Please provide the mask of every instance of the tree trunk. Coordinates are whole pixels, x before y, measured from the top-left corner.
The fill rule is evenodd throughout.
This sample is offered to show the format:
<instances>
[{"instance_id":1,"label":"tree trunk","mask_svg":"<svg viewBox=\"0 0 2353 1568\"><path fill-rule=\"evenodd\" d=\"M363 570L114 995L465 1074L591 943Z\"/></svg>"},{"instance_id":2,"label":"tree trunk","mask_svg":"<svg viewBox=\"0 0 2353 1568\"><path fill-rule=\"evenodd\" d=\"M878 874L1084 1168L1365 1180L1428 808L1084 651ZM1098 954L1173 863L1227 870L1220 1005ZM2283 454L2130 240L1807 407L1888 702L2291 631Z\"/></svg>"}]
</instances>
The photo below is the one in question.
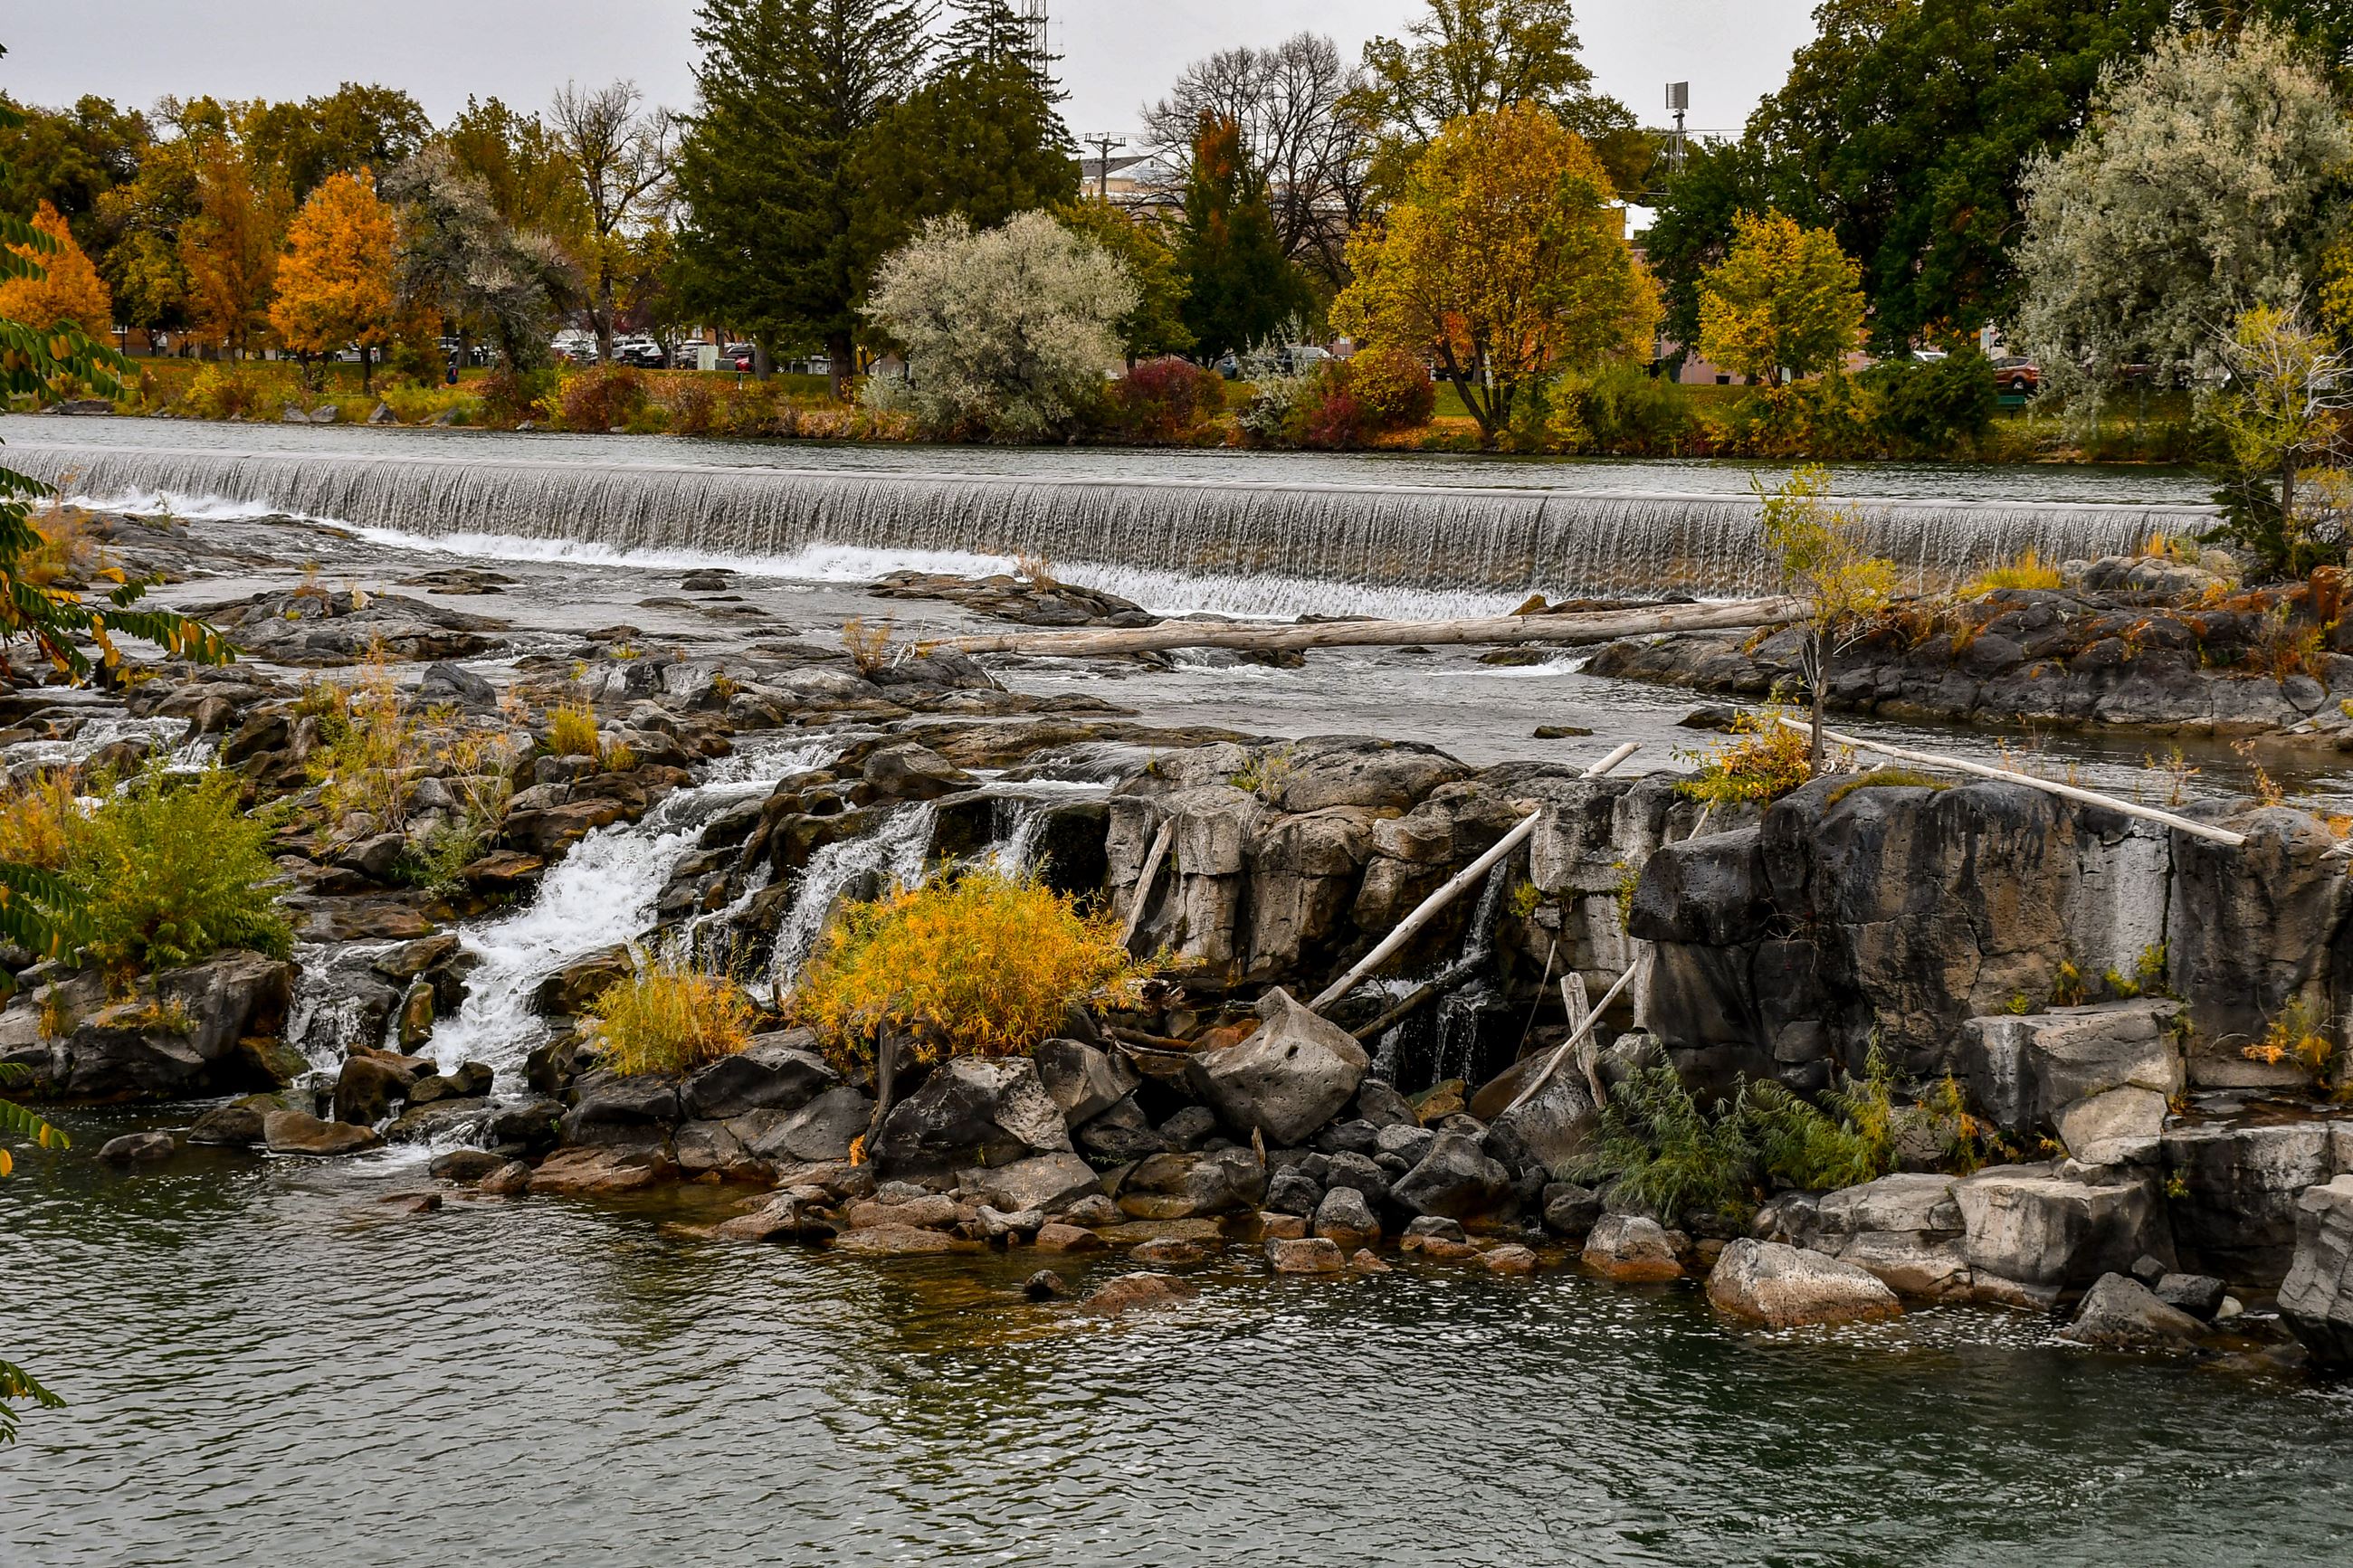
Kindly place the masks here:
<instances>
[{"instance_id":1,"label":"tree trunk","mask_svg":"<svg viewBox=\"0 0 2353 1568\"><path fill-rule=\"evenodd\" d=\"M764 382L771 378L775 373L773 360L764 342L755 342L754 346L752 373L755 381Z\"/></svg>"},{"instance_id":2,"label":"tree trunk","mask_svg":"<svg viewBox=\"0 0 2353 1568\"><path fill-rule=\"evenodd\" d=\"M2282 458L2281 482L2282 528L2284 538L2292 542L2295 535L2295 498L2296 449L2291 448Z\"/></svg>"},{"instance_id":3,"label":"tree trunk","mask_svg":"<svg viewBox=\"0 0 2353 1568\"><path fill-rule=\"evenodd\" d=\"M877 1044L875 1107L861 1147L869 1158L887 1116L892 1106L898 1066L900 1036L896 1030L886 1027L881 1032Z\"/></svg>"},{"instance_id":4,"label":"tree trunk","mask_svg":"<svg viewBox=\"0 0 2353 1568\"><path fill-rule=\"evenodd\" d=\"M1809 757L1810 775L1819 776L1822 769L1824 751L1824 706L1831 653L1825 637L1818 630L1813 636L1813 679L1811 682L1811 721Z\"/></svg>"},{"instance_id":5,"label":"tree trunk","mask_svg":"<svg viewBox=\"0 0 2353 1568\"><path fill-rule=\"evenodd\" d=\"M844 400L854 363L855 348L851 335L846 331L829 334L827 341L830 393L836 401Z\"/></svg>"},{"instance_id":6,"label":"tree trunk","mask_svg":"<svg viewBox=\"0 0 2353 1568\"><path fill-rule=\"evenodd\" d=\"M372 395L373 347L364 342L361 346L363 374L363 395Z\"/></svg>"}]
</instances>

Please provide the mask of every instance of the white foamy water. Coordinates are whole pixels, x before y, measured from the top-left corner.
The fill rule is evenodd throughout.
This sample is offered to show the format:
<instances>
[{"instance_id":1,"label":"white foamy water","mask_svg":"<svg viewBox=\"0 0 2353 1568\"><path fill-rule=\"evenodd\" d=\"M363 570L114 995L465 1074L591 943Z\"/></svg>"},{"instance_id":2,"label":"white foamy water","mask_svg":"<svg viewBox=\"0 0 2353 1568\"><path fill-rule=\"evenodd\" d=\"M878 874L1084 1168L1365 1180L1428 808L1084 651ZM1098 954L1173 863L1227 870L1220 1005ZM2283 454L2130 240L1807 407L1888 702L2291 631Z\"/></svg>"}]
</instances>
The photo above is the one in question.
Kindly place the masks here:
<instances>
[{"instance_id":1,"label":"white foamy water","mask_svg":"<svg viewBox=\"0 0 2353 1568\"><path fill-rule=\"evenodd\" d=\"M920 885L925 874L925 860L937 820L936 807L927 803L900 807L870 834L824 846L810 858L788 912L779 926L773 948L769 979L773 993L781 1000L803 970L839 901L855 887L873 877L908 886Z\"/></svg>"},{"instance_id":2,"label":"white foamy water","mask_svg":"<svg viewBox=\"0 0 2353 1568\"><path fill-rule=\"evenodd\" d=\"M530 1049L546 1037L546 1024L530 1010L532 995L542 982L577 959L642 935L654 922L656 900L712 816L733 804L765 795L785 777L823 766L839 752L831 743L771 743L739 751L701 785L675 793L637 824L616 824L587 836L546 875L527 907L462 930L463 949L481 961L468 978L468 995L458 1014L438 1023L427 1048L445 1072L470 1059L487 1062L499 1073L501 1091L510 1091Z\"/></svg>"}]
</instances>

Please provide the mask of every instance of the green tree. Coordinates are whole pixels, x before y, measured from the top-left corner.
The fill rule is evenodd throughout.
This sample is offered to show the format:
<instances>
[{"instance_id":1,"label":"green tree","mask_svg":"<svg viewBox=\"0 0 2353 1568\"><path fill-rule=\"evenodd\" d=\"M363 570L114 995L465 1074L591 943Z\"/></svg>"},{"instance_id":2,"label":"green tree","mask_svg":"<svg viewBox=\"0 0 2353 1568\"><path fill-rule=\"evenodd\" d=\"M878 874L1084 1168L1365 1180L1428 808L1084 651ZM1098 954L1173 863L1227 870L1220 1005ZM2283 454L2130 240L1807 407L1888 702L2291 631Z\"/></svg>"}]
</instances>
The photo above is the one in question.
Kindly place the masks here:
<instances>
[{"instance_id":1,"label":"green tree","mask_svg":"<svg viewBox=\"0 0 2353 1568\"><path fill-rule=\"evenodd\" d=\"M2170 34L2146 58L2115 63L2104 77L2091 129L2062 155L2038 160L2028 173L2027 229L2019 258L2024 288L2016 334L2041 362L2045 390L2068 398L2080 417L2091 417L2125 365L2143 364L2174 384L2189 384L2221 368L2224 341L2217 327L2258 304L2304 313L2344 221L2353 163L2353 127L2305 45L2268 24L2252 24L2238 34Z\"/></svg>"},{"instance_id":2,"label":"green tree","mask_svg":"<svg viewBox=\"0 0 2353 1568\"><path fill-rule=\"evenodd\" d=\"M0 133L0 160L14 170L5 188L0 188L0 208L27 216L45 200L67 218L79 243L94 255L102 252L111 239L99 218L100 198L134 179L152 137L144 116L121 110L104 98L85 94L69 110L16 107L22 118L18 125Z\"/></svg>"},{"instance_id":3,"label":"green tree","mask_svg":"<svg viewBox=\"0 0 2353 1568\"><path fill-rule=\"evenodd\" d=\"M961 216L981 230L1000 226L1016 214L1069 204L1078 194L1078 174L1051 81L1041 76L1029 54L1026 27L1005 0L955 0L957 14L920 85L905 98L886 107L857 158L859 245L879 255L895 248L931 217Z\"/></svg>"},{"instance_id":4,"label":"green tree","mask_svg":"<svg viewBox=\"0 0 2353 1568\"><path fill-rule=\"evenodd\" d=\"M398 167L385 181L385 195L398 212L401 294L409 306L438 311L464 337L485 336L496 342L508 369L518 373L540 369L548 358L548 331L557 311L577 297L580 280L575 265L563 246L550 236L513 228L498 215L487 186L460 168L450 148L436 143Z\"/></svg>"},{"instance_id":5,"label":"green tree","mask_svg":"<svg viewBox=\"0 0 2353 1568\"><path fill-rule=\"evenodd\" d=\"M2015 295L2014 252L2021 230L2021 184L2028 160L2065 147L2082 127L2103 65L2140 52L2168 23L2176 0L1827 0L1816 13L1820 36L1798 52L1786 85L1751 118L1746 139L1770 174L1762 187L1743 191L1740 207L1768 202L1807 224L1831 226L1845 251L1862 262L1874 342L1888 350L1968 338L1985 321L2008 319ZM1714 227L1719 246L1730 239L1730 213L1705 177L1692 185L1670 179L1665 200L1698 205L1683 230ZM1687 300L1695 270L1686 260L1661 262L1671 301ZM1678 232L1676 249L1693 250L1694 236Z\"/></svg>"},{"instance_id":6,"label":"green tree","mask_svg":"<svg viewBox=\"0 0 2353 1568\"><path fill-rule=\"evenodd\" d=\"M430 121L416 100L403 89L346 82L333 93L296 103L256 101L233 108L237 139L256 163L284 182L291 205L300 205L319 184L333 175L390 169L420 151L433 132Z\"/></svg>"},{"instance_id":7,"label":"green tree","mask_svg":"<svg viewBox=\"0 0 2353 1568\"><path fill-rule=\"evenodd\" d=\"M679 158L678 189L686 209L679 247L696 296L710 313L745 327L765 350L818 344L827 351L837 393L851 371L859 305L879 255L860 225L860 155L887 109L918 81L925 50L924 13L906 0L703 0L693 37L703 53L697 68L699 96Z\"/></svg>"},{"instance_id":8,"label":"green tree","mask_svg":"<svg viewBox=\"0 0 2353 1568\"><path fill-rule=\"evenodd\" d=\"M1893 563L1872 554L1867 548L1868 521L1857 509L1832 506L1831 476L1822 467L1800 467L1778 487L1757 486L1761 505L1760 530L1765 548L1778 568L1784 590L1801 603L1798 623L1806 633L1801 666L1809 686L1811 724L1808 770L1818 776L1823 763L1824 703L1834 658L1859 637L1895 592L1896 574Z\"/></svg>"},{"instance_id":9,"label":"green tree","mask_svg":"<svg viewBox=\"0 0 2353 1568\"><path fill-rule=\"evenodd\" d=\"M1686 353L1699 341L1703 275L1722 263L1730 252L1737 215L1773 208L1792 209L1776 196L1770 167L1758 142L1746 139L1690 145L1681 167L1668 174L1651 226L1641 237L1644 258L1662 289L1662 334Z\"/></svg>"},{"instance_id":10,"label":"green tree","mask_svg":"<svg viewBox=\"0 0 2353 1568\"><path fill-rule=\"evenodd\" d=\"M629 267L631 244L638 231L660 209L671 171L674 118L663 108L640 112L640 92L633 82L621 80L586 91L569 82L558 91L550 116L555 141L579 193L587 225L578 247L586 280L587 310L601 360L611 360L620 279Z\"/></svg>"},{"instance_id":11,"label":"green tree","mask_svg":"<svg viewBox=\"0 0 2353 1568\"><path fill-rule=\"evenodd\" d=\"M2343 437L2346 415L2353 409L2353 356L2299 313L2260 304L2242 313L2220 348L2230 379L2211 398L2211 411L2231 448L2237 472L2226 476L2224 498L2232 532L2264 555L2274 568L2293 574L2341 553L2343 539L2324 542L2312 534L2313 512L2336 510L2325 486L2314 508L2300 504L2299 485L2308 462L2333 453ZM2276 480L2275 498L2266 488Z\"/></svg>"},{"instance_id":12,"label":"green tree","mask_svg":"<svg viewBox=\"0 0 2353 1568\"><path fill-rule=\"evenodd\" d=\"M1120 260L1138 289L1138 303L1118 324L1124 353L1131 369L1140 359L1190 351L1197 342L1183 320L1188 287L1174 250L1162 239L1156 225L1110 203L1082 197L1056 210L1065 227L1087 238Z\"/></svg>"},{"instance_id":13,"label":"green tree","mask_svg":"<svg viewBox=\"0 0 2353 1568\"><path fill-rule=\"evenodd\" d=\"M1857 344L1865 311L1857 267L1828 229L1806 229L1784 214L1736 215L1735 240L1725 260L1702 276L1697 346L1703 357L1753 382L1778 384L1784 373L1795 379L1836 367Z\"/></svg>"},{"instance_id":14,"label":"green tree","mask_svg":"<svg viewBox=\"0 0 2353 1568\"><path fill-rule=\"evenodd\" d=\"M1195 146L1176 254L1187 291L1180 313L1199 353L1208 358L1267 342L1283 322L1305 310L1313 300L1301 275L1283 254L1265 194L1263 178L1250 165L1236 121L1214 117L1204 121Z\"/></svg>"},{"instance_id":15,"label":"green tree","mask_svg":"<svg viewBox=\"0 0 2353 1568\"><path fill-rule=\"evenodd\" d=\"M466 107L438 134L459 170L480 183L498 216L513 229L547 234L569 243L588 232L589 219L579 185L555 133L536 115L517 114L496 97L481 101L470 96Z\"/></svg>"},{"instance_id":16,"label":"green tree","mask_svg":"<svg viewBox=\"0 0 2353 1568\"><path fill-rule=\"evenodd\" d=\"M1374 182L1382 188L1393 188L1444 126L1453 120L1526 102L1544 106L1593 146L1616 190L1642 190L1656 149L1624 105L1594 90L1592 72L1581 61L1570 0L1425 0L1427 11L1408 26L1402 39L1376 37L1364 47L1365 83L1348 97L1350 110L1367 130L1374 143Z\"/></svg>"}]
</instances>

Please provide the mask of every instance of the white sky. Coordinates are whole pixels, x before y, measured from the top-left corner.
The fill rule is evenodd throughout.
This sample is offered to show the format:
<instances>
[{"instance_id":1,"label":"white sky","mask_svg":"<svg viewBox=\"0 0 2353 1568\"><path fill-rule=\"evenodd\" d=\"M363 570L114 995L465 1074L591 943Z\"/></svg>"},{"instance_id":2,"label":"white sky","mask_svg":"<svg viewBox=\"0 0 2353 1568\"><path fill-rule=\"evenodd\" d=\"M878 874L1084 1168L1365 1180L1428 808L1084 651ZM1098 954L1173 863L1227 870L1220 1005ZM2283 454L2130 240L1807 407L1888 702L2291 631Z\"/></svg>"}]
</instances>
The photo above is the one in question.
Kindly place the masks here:
<instances>
[{"instance_id":1,"label":"white sky","mask_svg":"<svg viewBox=\"0 0 2353 1568\"><path fill-rule=\"evenodd\" d=\"M630 76L655 100L683 107L691 100L693 0L54 0L0 6L0 86L21 101L57 105L89 91L142 108L163 94L302 99L352 79L406 88L438 121L461 107L468 94L501 97L517 108L539 107L565 79L598 82ZM1419 6L1415 0L1050 0L1069 124L1078 133L1134 130L1141 103L1159 96L1184 62L1236 44L1269 45L1303 27L1331 34L1351 58L1368 36L1395 32ZM1604 88L1655 124L1666 79L1691 80L1693 128L1737 128L1759 98L1780 85L1793 50L1811 36L1812 0L1583 0L1577 8L1587 59Z\"/></svg>"}]
</instances>

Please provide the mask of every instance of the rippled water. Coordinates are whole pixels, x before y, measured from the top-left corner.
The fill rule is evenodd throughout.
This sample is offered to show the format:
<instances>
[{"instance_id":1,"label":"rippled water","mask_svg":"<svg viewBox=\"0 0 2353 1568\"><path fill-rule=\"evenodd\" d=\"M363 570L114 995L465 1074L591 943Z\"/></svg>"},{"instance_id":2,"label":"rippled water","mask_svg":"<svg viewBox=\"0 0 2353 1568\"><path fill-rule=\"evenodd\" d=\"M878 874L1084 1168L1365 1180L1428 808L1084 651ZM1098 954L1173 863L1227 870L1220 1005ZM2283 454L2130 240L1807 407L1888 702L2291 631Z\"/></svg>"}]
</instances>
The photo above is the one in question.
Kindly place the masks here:
<instances>
[{"instance_id":1,"label":"rippled water","mask_svg":"<svg viewBox=\"0 0 2353 1568\"><path fill-rule=\"evenodd\" d=\"M1692 1290L1621 1290L1557 1271L1514 1282L1438 1268L1359 1281L1275 1280L1238 1247L1176 1310L1111 1324L1022 1300L1017 1258L874 1262L704 1241L667 1225L675 1209L459 1201L428 1216L391 1216L374 1201L422 1175L391 1159L337 1165L192 1152L155 1174L103 1175L88 1152L127 1121L83 1119L70 1154L28 1160L0 1193L7 1355L31 1364L74 1404L28 1417L21 1447L0 1453L0 1560L15 1564L793 1563L988 1562L1057 1563L2342 1563L2353 1549L2353 1398L2049 1347L2037 1320L1950 1309L1871 1329L1770 1337L1720 1329Z\"/></svg>"}]
</instances>

